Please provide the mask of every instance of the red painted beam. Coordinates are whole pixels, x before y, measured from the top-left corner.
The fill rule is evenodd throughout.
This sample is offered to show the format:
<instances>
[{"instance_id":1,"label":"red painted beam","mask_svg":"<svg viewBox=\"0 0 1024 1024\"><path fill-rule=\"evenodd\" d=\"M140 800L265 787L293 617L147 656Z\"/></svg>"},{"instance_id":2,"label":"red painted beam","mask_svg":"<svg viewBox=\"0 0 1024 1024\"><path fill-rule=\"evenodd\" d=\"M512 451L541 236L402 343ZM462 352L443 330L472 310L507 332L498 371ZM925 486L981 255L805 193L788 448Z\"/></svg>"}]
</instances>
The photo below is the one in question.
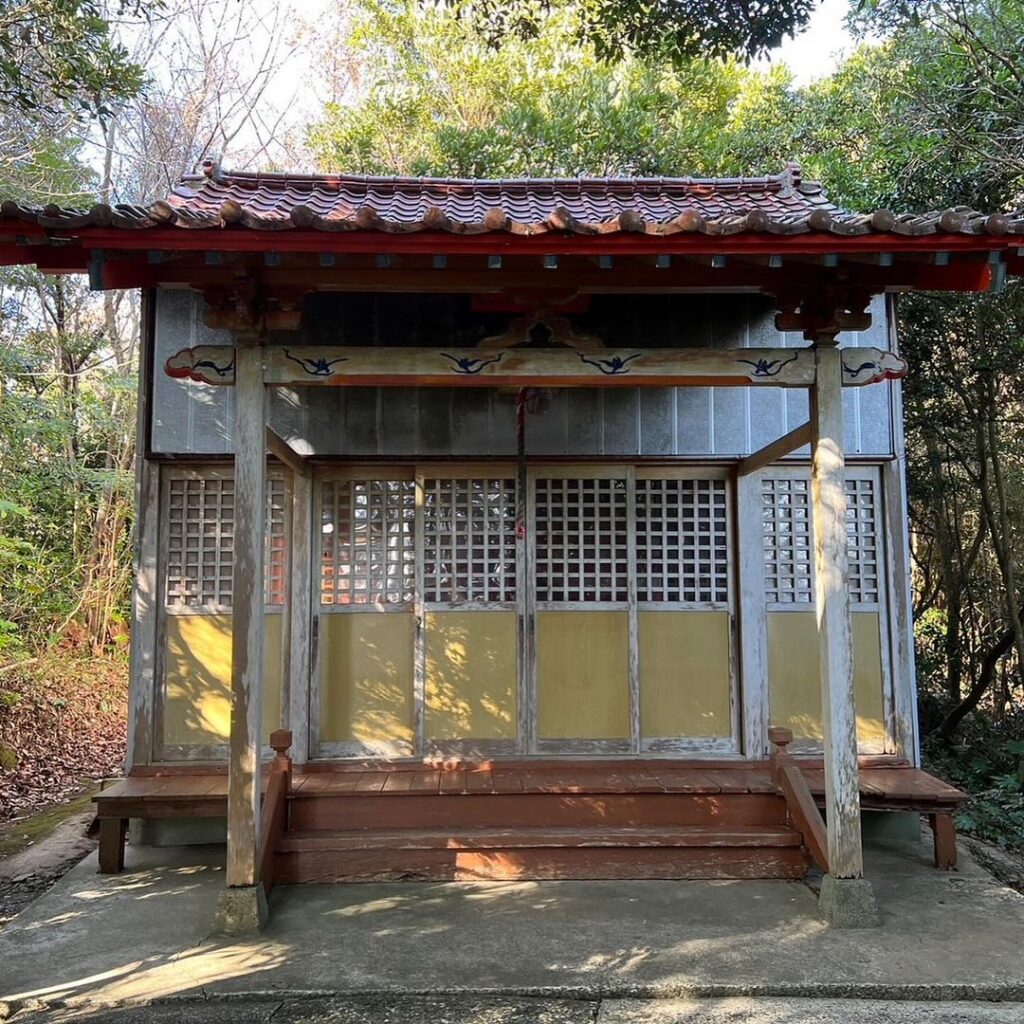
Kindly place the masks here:
<instances>
[{"instance_id":1,"label":"red painted beam","mask_svg":"<svg viewBox=\"0 0 1024 1024\"><path fill-rule=\"evenodd\" d=\"M992 268L987 262L971 261L956 261L943 266L925 265L921 267L915 277L914 288L921 291L941 291L986 292L992 284Z\"/></svg>"},{"instance_id":2,"label":"red painted beam","mask_svg":"<svg viewBox=\"0 0 1024 1024\"><path fill-rule=\"evenodd\" d=\"M855 253L971 253L1020 248L1024 239L1020 236L954 235L901 236L872 234L852 237L818 233L789 236L748 233L722 237L687 233L663 236L633 234L579 235L556 233L528 236L497 232L474 235L461 235L432 231L397 233L377 231L328 232L304 230L267 231L235 228L191 230L174 227L145 229L84 228L71 232L85 249L250 252L304 252L397 254L558 255L731 255L811 255Z\"/></svg>"},{"instance_id":3,"label":"red painted beam","mask_svg":"<svg viewBox=\"0 0 1024 1024\"><path fill-rule=\"evenodd\" d=\"M87 271L89 256L88 251L78 246L21 245L3 244L0 248L0 266L34 265L41 271L47 273L81 273Z\"/></svg>"}]
</instances>

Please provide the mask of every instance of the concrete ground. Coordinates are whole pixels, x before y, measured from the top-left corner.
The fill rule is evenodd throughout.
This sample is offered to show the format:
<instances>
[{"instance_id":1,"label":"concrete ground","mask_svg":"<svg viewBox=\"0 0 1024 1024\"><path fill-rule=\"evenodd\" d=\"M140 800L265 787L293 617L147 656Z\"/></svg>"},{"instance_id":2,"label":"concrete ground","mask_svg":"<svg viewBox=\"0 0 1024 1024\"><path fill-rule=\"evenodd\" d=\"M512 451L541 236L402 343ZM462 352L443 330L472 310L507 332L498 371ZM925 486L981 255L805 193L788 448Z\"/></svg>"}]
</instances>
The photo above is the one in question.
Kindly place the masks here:
<instances>
[{"instance_id":1,"label":"concrete ground","mask_svg":"<svg viewBox=\"0 0 1024 1024\"><path fill-rule=\"evenodd\" d=\"M810 1004L791 997L921 1000L1024 1000L1024 896L1002 886L968 859L959 873L936 873L924 847L909 850L870 848L867 867L883 912L882 928L862 931L832 931L817 918L812 888L794 882L583 882L438 884L418 883L280 888L271 895L272 922L261 937L247 941L220 939L211 933L216 896L223 882L222 852L205 848L129 849L128 870L121 876L98 876L92 855L0 932L0 1001L19 1014L45 1003L69 1006L77 1018L128 1023L169 1017L135 1017L125 1008L95 1016L96 1007L131 1002L191 1000L187 1015L197 1021L261 1017L207 1018L214 1000L264 999L275 1020L362 1021L344 1000L340 1016L302 1017L309 998L351 993L400 995L406 1008L424 993L478 1001L498 995L576 1001L585 1020L690 1022L828 1020L823 1016L800 1017ZM787 997L785 1002L758 1002L760 1015L751 1017L742 1003L658 1003L655 1017L620 1000L653 998ZM864 1017L876 1021L1023 1020L1024 1006L1012 1017L993 1015L999 1006L980 1007L987 1016L965 1017L966 1002L953 1009L933 1006L925 1016ZM436 1020L496 1022L546 1019L518 1016L514 999L479 1016L434 1016ZM561 1003L554 1020L578 1019Z\"/></svg>"},{"instance_id":2,"label":"concrete ground","mask_svg":"<svg viewBox=\"0 0 1024 1024\"><path fill-rule=\"evenodd\" d=\"M459 1024L1019 1024L1024 1004L964 1002L946 1003L835 1000L802 998L669 999L663 1000L552 1000L524 997L479 998L464 996L402 997L354 996L287 1000L207 1002L186 1007L189 1024ZM184 1014L182 1003L97 1009L85 1007L40 1011L25 1010L15 1015L10 1024L179 1024Z\"/></svg>"}]
</instances>

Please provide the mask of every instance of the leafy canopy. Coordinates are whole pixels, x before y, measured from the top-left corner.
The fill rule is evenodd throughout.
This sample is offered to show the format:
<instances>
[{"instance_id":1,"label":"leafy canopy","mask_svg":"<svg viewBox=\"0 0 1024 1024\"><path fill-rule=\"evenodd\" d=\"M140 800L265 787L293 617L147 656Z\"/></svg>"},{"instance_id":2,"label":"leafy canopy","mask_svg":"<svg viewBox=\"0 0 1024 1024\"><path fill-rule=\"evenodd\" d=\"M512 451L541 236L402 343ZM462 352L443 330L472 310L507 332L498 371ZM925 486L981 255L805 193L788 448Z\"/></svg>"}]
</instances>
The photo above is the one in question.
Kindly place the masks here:
<instances>
[{"instance_id":1,"label":"leafy canopy","mask_svg":"<svg viewBox=\"0 0 1024 1024\"><path fill-rule=\"evenodd\" d=\"M574 6L578 14L577 39L591 43L599 59L619 59L628 54L686 60L696 57L757 57L765 54L804 27L821 0L579 0ZM508 40L536 37L543 29L544 20L559 6L558 0L472 0L444 0L475 27L490 46L499 47ZM420 0L428 7L431 0Z\"/></svg>"},{"instance_id":2,"label":"leafy canopy","mask_svg":"<svg viewBox=\"0 0 1024 1024\"><path fill-rule=\"evenodd\" d=\"M736 62L697 58L674 64L626 56L612 62L600 60L595 44L580 39L580 12L564 6L543 20L534 36L510 38L495 51L473 26L449 9L370 0L361 7L348 40L349 51L361 55L362 89L352 102L329 104L308 131L308 143L320 167L358 172L470 176L516 176L731 174L750 166L779 168L792 152L788 131L794 101L785 70L755 72Z\"/></svg>"},{"instance_id":3,"label":"leafy canopy","mask_svg":"<svg viewBox=\"0 0 1024 1024\"><path fill-rule=\"evenodd\" d=\"M106 116L110 111L108 104L138 94L144 82L143 69L131 60L125 47L111 38L105 14L108 5L98 0L8 0L0 5L0 108L39 114L57 114L69 110L79 117ZM116 11L140 16L145 10L162 7L162 0L118 0Z\"/></svg>"}]
</instances>

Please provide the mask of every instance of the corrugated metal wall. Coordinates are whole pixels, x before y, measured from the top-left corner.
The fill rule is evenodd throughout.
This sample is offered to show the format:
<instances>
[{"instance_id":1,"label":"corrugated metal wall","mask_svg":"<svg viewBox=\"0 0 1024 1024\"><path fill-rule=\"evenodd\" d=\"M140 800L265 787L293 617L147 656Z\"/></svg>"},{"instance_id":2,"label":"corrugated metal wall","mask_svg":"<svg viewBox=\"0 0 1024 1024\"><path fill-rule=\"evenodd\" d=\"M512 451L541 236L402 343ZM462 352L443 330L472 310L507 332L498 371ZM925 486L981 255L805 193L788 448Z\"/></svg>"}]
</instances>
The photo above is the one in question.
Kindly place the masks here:
<instances>
[{"instance_id":1,"label":"corrugated metal wall","mask_svg":"<svg viewBox=\"0 0 1024 1024\"><path fill-rule=\"evenodd\" d=\"M801 390L754 388L616 389L553 390L547 412L528 416L527 444L530 454L557 456L739 456L748 454L804 422L808 415L808 396ZM516 447L514 396L483 389L383 389L311 387L270 390L270 421L274 429L304 454L323 456L467 456L514 455ZM152 436L153 453L209 455L230 454L234 390L173 379L163 372L164 361L180 348L201 344L230 344L230 334L203 326L201 297L190 292L165 290L158 294ZM711 317L693 327L679 344L711 344L716 347L805 346L799 334L777 332L763 300L755 295L707 296ZM892 454L891 384L885 383L844 391L847 452L852 455L884 456ZM877 297L872 305L873 325L866 333L842 335L841 343L887 347L884 299Z\"/></svg>"}]
</instances>

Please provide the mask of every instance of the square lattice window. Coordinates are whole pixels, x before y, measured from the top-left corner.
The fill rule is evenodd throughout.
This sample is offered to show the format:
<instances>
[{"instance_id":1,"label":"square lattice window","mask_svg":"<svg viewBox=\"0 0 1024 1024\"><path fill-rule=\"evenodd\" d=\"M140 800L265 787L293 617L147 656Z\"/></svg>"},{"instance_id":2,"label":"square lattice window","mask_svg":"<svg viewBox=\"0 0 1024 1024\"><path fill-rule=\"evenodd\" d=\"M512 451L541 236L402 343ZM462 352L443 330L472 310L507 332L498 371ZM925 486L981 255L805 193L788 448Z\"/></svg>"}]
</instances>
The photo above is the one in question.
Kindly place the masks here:
<instances>
[{"instance_id":1,"label":"square lattice window","mask_svg":"<svg viewBox=\"0 0 1024 1024\"><path fill-rule=\"evenodd\" d=\"M232 604L234 516L234 481L229 476L170 478L167 491L167 538L165 590L167 607L189 607L230 608ZM267 484L265 571L265 601L268 606L284 605L287 579L287 485L283 478L269 478Z\"/></svg>"},{"instance_id":2,"label":"square lattice window","mask_svg":"<svg viewBox=\"0 0 1024 1024\"><path fill-rule=\"evenodd\" d=\"M321 519L321 604L328 605L370 604L403 604L413 602L415 581L414 527L415 519L415 486L412 480L375 480L327 480L322 484Z\"/></svg>"},{"instance_id":3,"label":"square lattice window","mask_svg":"<svg viewBox=\"0 0 1024 1024\"><path fill-rule=\"evenodd\" d=\"M515 481L510 479L476 479L426 478L423 482L424 600L428 602L453 603L464 601L514 602L516 598L515 503Z\"/></svg>"},{"instance_id":4,"label":"square lattice window","mask_svg":"<svg viewBox=\"0 0 1024 1024\"><path fill-rule=\"evenodd\" d=\"M541 478L536 481L535 506L535 545L536 593L538 602L626 602L629 596L628 576L629 571L626 481L621 479L579 479Z\"/></svg>"},{"instance_id":5,"label":"square lattice window","mask_svg":"<svg viewBox=\"0 0 1024 1024\"><path fill-rule=\"evenodd\" d=\"M814 599L813 572L813 544L811 530L810 483L807 479L770 478L763 480L762 501L764 533L766 598L769 604L812 604ZM846 516L849 566L848 583L852 603L856 605L875 604L879 601L878 531L875 482L871 479L848 479L845 483L847 502Z\"/></svg>"},{"instance_id":6,"label":"square lattice window","mask_svg":"<svg viewBox=\"0 0 1024 1024\"><path fill-rule=\"evenodd\" d=\"M637 599L642 602L725 603L729 596L728 546L726 482L719 480L642 479L636 482L636 527Z\"/></svg>"}]
</instances>

